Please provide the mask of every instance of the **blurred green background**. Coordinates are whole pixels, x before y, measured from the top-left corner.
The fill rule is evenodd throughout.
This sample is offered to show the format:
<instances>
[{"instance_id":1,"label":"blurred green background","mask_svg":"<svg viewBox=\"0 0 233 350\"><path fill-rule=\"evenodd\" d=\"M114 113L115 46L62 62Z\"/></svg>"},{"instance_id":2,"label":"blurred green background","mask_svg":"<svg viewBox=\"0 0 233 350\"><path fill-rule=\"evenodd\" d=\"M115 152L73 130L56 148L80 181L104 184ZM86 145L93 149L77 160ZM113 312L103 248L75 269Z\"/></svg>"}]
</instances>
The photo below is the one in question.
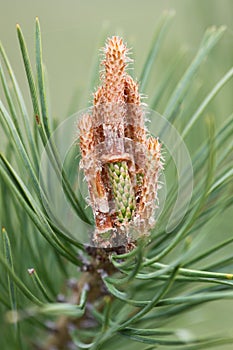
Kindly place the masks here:
<instances>
[{"instance_id":1,"label":"blurred green background","mask_svg":"<svg viewBox=\"0 0 233 350\"><path fill-rule=\"evenodd\" d=\"M119 0L115 1L111 0L67 0L42 0L38 1L34 0L1 0L0 21L0 27L1 39L14 68L20 83L28 93L16 35L15 24L19 23L23 30L32 57L34 53L34 20L37 15L40 20L42 31L44 61L48 70L52 112L54 116L63 119L66 114L70 112L71 105L75 99L74 95L75 91L83 93L78 107L85 107L90 96L88 88L93 61L99 52L99 45L103 43L103 32L108 36L115 34L122 34L132 49L135 60L135 76L139 77L143 63L145 59L159 18L165 10L174 9L176 14L156 62L151 84L144 93L150 96L154 87L166 70L166 66L177 54L181 48L187 51L187 65L195 54L205 30L208 26L225 24L228 29L220 43L213 51L208 62L208 77L203 84L206 91L224 74L233 61L233 22L232 18L233 10L233 0L175 0L171 1L145 0ZM226 104L219 110L224 113L229 112L231 99L225 98ZM222 93L229 96L231 88ZM204 65L203 72L207 69Z\"/></svg>"},{"instance_id":2,"label":"blurred green background","mask_svg":"<svg viewBox=\"0 0 233 350\"><path fill-rule=\"evenodd\" d=\"M194 84L197 97L201 99L227 71L233 62L233 0L175 0L171 1L145 0L128 1L124 0L81 0L52 0L48 1L24 0L0 0L0 27L1 39L26 98L29 102L29 94L16 35L15 24L19 23L24 33L29 49L30 56L34 61L34 30L35 16L39 17L42 31L44 60L49 77L50 105L51 114L59 120L63 120L74 111L86 107L91 98L91 92L89 83L96 57L99 53L99 47L103 45L104 37L116 34L121 34L133 49L133 56L135 60L135 77L139 77L153 37L157 22L165 10L174 9L176 14L156 61L149 85L143 93L149 96L148 101L153 94L153 89L162 78L166 71L168 66L176 57L179 52L185 52L182 56L182 65L177 67L176 78L171 80L175 83L179 79L197 51L200 42L207 27L214 25L226 25L227 29L222 40L214 49L207 61L202 67ZM211 332L220 332L224 330L225 325L233 331L229 324L232 320L233 305L231 301L211 303L211 306L200 307L192 313L187 313L185 321L195 330L205 335L207 323ZM220 93L210 105L208 109L208 113L214 114L218 125L232 112L233 102L232 98L233 82L231 81ZM220 241L223 235L229 237L232 233L232 208L223 215L214 219L203 231L206 235L206 245L211 240ZM194 149L198 141L197 133L188 145L190 149ZM162 113L166 97L166 93L156 107ZM168 95L174 86L172 81L167 91ZM187 96L192 109L192 99L196 96ZM225 346L220 349L232 349L232 346ZM183 318L180 324L184 324Z\"/></svg>"}]
</instances>

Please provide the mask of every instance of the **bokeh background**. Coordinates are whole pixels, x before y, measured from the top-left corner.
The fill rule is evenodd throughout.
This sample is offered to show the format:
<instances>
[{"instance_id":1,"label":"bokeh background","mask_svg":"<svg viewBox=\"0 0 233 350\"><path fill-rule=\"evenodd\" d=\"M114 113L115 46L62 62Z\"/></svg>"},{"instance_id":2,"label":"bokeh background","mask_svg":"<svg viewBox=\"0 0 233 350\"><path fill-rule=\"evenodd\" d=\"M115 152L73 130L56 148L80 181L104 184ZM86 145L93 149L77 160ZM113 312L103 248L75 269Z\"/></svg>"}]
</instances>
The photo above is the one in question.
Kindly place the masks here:
<instances>
[{"instance_id":1,"label":"bokeh background","mask_svg":"<svg viewBox=\"0 0 233 350\"><path fill-rule=\"evenodd\" d=\"M222 40L213 51L208 61L208 68L203 66L203 73L208 69L208 78L204 82L204 88L208 91L233 62L233 18L233 2L229 0L143 0L116 0L55 0L19 0L0 0L0 27L1 39L19 79L21 86L25 85L27 91L16 34L15 25L19 23L25 35L31 56L34 54L34 20L37 15L41 22L43 45L43 55L49 77L52 114L62 119L68 113L75 100L75 93L81 97L76 106L85 107L90 94L88 90L92 66L96 56L99 52L99 45L103 43L103 37L118 34L123 35L129 46L133 48L133 55L135 59L135 76L139 78L143 62L148 52L158 20L164 11L174 9L176 14L155 65L151 84L144 93L150 96L156 83L160 80L166 70L166 66L182 49L186 51L187 65L195 54L206 28L213 25L219 26L224 24L228 28ZM226 105L220 107L223 113L228 112L227 108L230 101L226 96ZM228 89L222 93L228 96L232 90Z\"/></svg>"},{"instance_id":2,"label":"bokeh background","mask_svg":"<svg viewBox=\"0 0 233 350\"><path fill-rule=\"evenodd\" d=\"M92 76L100 46L104 44L104 38L116 34L122 35L133 50L135 77L139 77L158 21L164 11L173 9L176 13L154 66L150 82L143 93L148 96L149 103L155 87L160 82L167 71L167 67L180 55L182 64L177 65L177 69L168 85L167 89L157 106L158 112L162 113L168 95L191 61L197 50L206 28L213 25L226 25L227 29L224 36L211 53L210 57L202 66L195 81L196 98L201 100L214 85L226 72L233 63L233 0L163 0L116 0L55 0L19 0L0 0L0 29L1 39L26 98L29 103L29 95L18 44L15 26L19 22L28 45L30 57L34 60L34 24L36 15L40 19L43 43L43 54L47 72L50 100L50 112L53 117L61 121L79 109L86 107L91 100L90 77ZM232 316L233 308L232 301L216 302L201 307L183 317L180 321L180 325L188 324L197 332L204 335L210 331L218 334L226 328L231 330L233 336ZM206 245L210 242L219 241L232 235L232 221L233 209L212 220L210 224L206 225L202 233L206 235ZM233 81L226 86L209 106L208 113L214 114L217 125L221 124L226 117L233 111L233 101L232 97ZM192 152L204 135L197 125L196 132L192 140L188 141L188 146ZM193 96L186 96L191 109ZM232 345L221 347L221 349L233 349ZM176 326L179 327L179 321L176 320Z\"/></svg>"}]
</instances>

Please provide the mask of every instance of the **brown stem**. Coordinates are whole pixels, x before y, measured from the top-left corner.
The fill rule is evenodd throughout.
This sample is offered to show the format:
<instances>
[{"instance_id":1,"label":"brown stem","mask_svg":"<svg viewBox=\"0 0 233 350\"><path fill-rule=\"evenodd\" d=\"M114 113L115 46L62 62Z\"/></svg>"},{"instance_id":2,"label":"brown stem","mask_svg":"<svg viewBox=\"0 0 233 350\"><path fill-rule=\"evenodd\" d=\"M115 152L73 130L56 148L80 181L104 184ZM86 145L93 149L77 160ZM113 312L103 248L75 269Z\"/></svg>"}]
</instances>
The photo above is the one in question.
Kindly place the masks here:
<instances>
[{"instance_id":1,"label":"brown stem","mask_svg":"<svg viewBox=\"0 0 233 350\"><path fill-rule=\"evenodd\" d=\"M73 292L69 302L75 304L79 304L81 293L84 287L88 285L87 305L102 299L107 293L101 277L102 273L106 273L109 275L113 274L116 270L109 259L109 254L114 250L107 250L105 249L88 247L87 251L91 258L90 264L85 266L85 270L82 274L77 284L72 289ZM58 320L54 332L49 337L44 347L38 348L36 349L45 350L67 350L69 345L72 341L69 332L70 327L74 327L77 329L86 329L90 323L90 315L87 309L81 318L76 319L66 316L61 316ZM125 252L125 248L123 247L116 248L116 253L120 254Z\"/></svg>"}]
</instances>

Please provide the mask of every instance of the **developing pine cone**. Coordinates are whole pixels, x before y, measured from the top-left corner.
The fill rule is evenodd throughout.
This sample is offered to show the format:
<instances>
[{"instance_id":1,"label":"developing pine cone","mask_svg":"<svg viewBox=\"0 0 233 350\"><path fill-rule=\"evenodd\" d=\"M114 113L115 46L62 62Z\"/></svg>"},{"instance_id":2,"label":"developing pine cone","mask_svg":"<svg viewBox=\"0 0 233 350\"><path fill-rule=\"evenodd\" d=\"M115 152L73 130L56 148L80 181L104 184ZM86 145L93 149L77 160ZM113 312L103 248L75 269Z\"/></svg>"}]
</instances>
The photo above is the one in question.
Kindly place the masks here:
<instances>
[{"instance_id":1,"label":"developing pine cone","mask_svg":"<svg viewBox=\"0 0 233 350\"><path fill-rule=\"evenodd\" d=\"M147 235L149 231L155 224L155 213L157 205L158 178L162 167L161 156L161 145L157 139L148 135L144 120L145 108L141 101L138 85L127 72L127 65L132 61L128 56L128 50L121 38L114 36L108 40L103 50L104 54L102 65L104 69L101 74L102 84L94 94L93 105L91 112L83 115L78 123L80 134L80 146L82 157L82 164L89 191L90 201L94 214L96 227L92 240L93 245L105 248L130 244L136 240L139 235Z\"/></svg>"}]
</instances>

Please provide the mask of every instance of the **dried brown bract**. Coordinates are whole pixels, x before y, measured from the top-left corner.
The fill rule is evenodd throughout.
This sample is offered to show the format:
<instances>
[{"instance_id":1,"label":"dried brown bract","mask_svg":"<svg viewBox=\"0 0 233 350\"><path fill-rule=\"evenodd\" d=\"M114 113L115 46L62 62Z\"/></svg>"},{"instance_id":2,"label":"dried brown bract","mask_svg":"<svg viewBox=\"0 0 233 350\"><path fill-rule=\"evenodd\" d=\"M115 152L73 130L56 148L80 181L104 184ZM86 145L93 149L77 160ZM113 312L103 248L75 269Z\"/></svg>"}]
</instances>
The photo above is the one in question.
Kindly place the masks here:
<instances>
[{"instance_id":1,"label":"dried brown bract","mask_svg":"<svg viewBox=\"0 0 233 350\"><path fill-rule=\"evenodd\" d=\"M114 36L108 40L104 49L105 58L102 62L104 69L102 84L94 94L93 108L89 114L84 114L79 121L80 141L80 146L82 157L82 164L90 196L90 202L95 216L96 228L92 240L94 245L104 248L131 244L136 241L139 235L146 235L155 223L155 212L157 204L158 177L162 167L161 156L161 145L157 138L150 137L145 127L145 107L141 102L138 85L126 71L127 66L130 61L127 49L121 38Z\"/></svg>"}]
</instances>

